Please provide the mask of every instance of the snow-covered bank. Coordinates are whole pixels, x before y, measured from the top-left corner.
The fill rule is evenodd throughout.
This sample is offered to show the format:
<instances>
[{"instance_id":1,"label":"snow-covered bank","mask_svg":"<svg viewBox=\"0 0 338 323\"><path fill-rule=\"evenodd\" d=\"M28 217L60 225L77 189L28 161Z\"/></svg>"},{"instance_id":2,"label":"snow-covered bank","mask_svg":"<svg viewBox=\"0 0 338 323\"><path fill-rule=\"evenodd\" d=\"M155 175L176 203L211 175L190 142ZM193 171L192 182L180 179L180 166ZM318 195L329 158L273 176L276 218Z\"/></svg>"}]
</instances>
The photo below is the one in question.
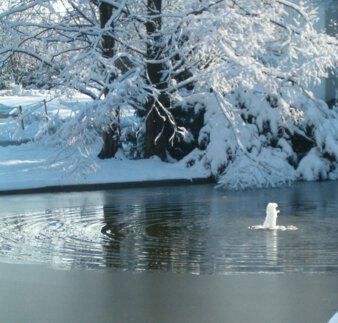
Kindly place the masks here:
<instances>
[{"instance_id":1,"label":"snow-covered bank","mask_svg":"<svg viewBox=\"0 0 338 323\"><path fill-rule=\"evenodd\" d=\"M208 173L204 171L199 171L188 169L181 164L173 164L165 163L156 158L144 160L128 160L124 159L102 160L96 160L97 169L93 172L85 174L69 174L65 168L69 166L68 162L64 162L64 167L56 167L50 166L49 161L50 156L55 153L52 149L41 148L38 144L32 143L29 143L18 146L0 147L0 192L38 188L42 188L60 186L102 184L108 183L111 184L138 182L148 182L166 180L191 180L195 179L208 178Z\"/></svg>"},{"instance_id":2,"label":"snow-covered bank","mask_svg":"<svg viewBox=\"0 0 338 323\"><path fill-rule=\"evenodd\" d=\"M12 108L22 105L25 115L25 130L21 129L18 118L12 118L0 119L0 192L55 187L90 185L152 182L156 181L206 179L210 176L209 172L202 168L187 169L184 163L166 163L156 158L137 160L130 160L119 154L116 159L100 160L96 155L100 148L100 139L87 148L92 152L87 156L83 157L78 149L60 150L60 146L54 142L49 146L38 140L19 145L13 145L19 141L27 141L35 138L41 126L46 122L42 101L49 97L45 94L33 93L26 93L26 95L16 96L0 96L0 104ZM66 118L73 114L82 107L81 103L86 103L86 98L81 97L73 97L70 101L64 98L51 101L47 104L49 117ZM38 118L34 115L36 109ZM30 113L33 107L34 112Z\"/></svg>"},{"instance_id":3,"label":"snow-covered bank","mask_svg":"<svg viewBox=\"0 0 338 323\"><path fill-rule=\"evenodd\" d=\"M184 99L196 109L200 106L206 109L204 117L204 125L199 134L199 148L195 149L180 161L171 163L163 162L158 158L142 159L134 159L133 152L137 148L135 143L124 141L115 158L102 160L97 157L102 145L102 141L98 130L100 126L94 122L98 112L94 110L92 102L82 96L70 98L63 96L47 102L47 115L43 101L49 97L44 93L28 93L20 96L0 96L0 110L14 108L21 104L23 113L0 119L0 191L5 192L17 190L38 189L49 187L83 186L107 184L138 183L162 181L217 178L220 187L234 189L272 187L299 180L313 181L318 180L336 180L338 176L337 160L338 156L338 122L337 113L320 102L312 103L302 97L300 102L295 102L293 108L299 115L295 119L282 109L272 108L263 96L256 93L246 94L246 100L240 108L236 107L236 99L228 109L218 107L219 102L214 94L194 95ZM122 132L139 126L133 112L127 109L121 112L121 124ZM257 125L246 121L245 114L258 120ZM228 114L233 109L239 115ZM23 130L21 120L25 123Z\"/></svg>"},{"instance_id":4,"label":"snow-covered bank","mask_svg":"<svg viewBox=\"0 0 338 323\"><path fill-rule=\"evenodd\" d=\"M58 157L60 147L56 146L49 147L38 142L33 141L20 145L7 145L21 140L30 140L36 135L38 128L45 121L29 119L23 132L17 119L0 119L0 191L6 191L32 189L59 186L110 184L172 180L190 180L200 178L208 178L209 174L205 171L188 169L182 164L171 164L162 162L157 158L145 160L129 160L123 157L109 160L101 160L92 155L88 167L96 167L92 172L80 172L83 164L78 151L70 153L73 156L63 159ZM46 95L28 93L23 96L0 96L0 104L14 108L22 104L25 113L33 104L41 104L46 97ZM49 116L57 115L64 118L74 112L74 106L81 107L80 102L85 102L84 97L76 97L71 99L77 103L72 106L68 105L65 99L52 101L47 104ZM44 112L42 107L39 112L43 117ZM80 165L78 169L76 166L78 161ZM97 143L93 150L98 149Z\"/></svg>"}]
</instances>

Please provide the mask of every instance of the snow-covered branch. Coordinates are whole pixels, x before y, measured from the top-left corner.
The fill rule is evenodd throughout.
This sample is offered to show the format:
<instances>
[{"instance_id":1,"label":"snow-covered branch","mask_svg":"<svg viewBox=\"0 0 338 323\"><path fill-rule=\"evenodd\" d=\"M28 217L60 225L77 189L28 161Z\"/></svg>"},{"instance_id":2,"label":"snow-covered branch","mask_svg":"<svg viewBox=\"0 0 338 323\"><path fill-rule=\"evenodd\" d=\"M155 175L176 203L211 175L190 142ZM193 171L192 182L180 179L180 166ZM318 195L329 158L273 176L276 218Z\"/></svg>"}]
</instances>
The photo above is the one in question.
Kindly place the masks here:
<instances>
[{"instance_id":1,"label":"snow-covered branch","mask_svg":"<svg viewBox=\"0 0 338 323\"><path fill-rule=\"evenodd\" d=\"M54 70L58 72L60 72L60 68L55 64L44 57L33 51L28 49L26 49L19 47L7 47L0 49L0 55L2 55L8 53L20 53L34 58L41 62L47 66L51 67Z\"/></svg>"},{"instance_id":2,"label":"snow-covered branch","mask_svg":"<svg viewBox=\"0 0 338 323\"><path fill-rule=\"evenodd\" d=\"M0 66L8 71L21 71L23 80L29 85L78 89L95 100L85 114L57 125L71 138L67 144L76 151L76 140L87 133L99 135L103 133L108 141L119 136L124 131L120 115L125 107L137 115L137 125L128 146L133 146L134 156L149 156L154 153L166 160L186 158L187 165L206 168L227 187L272 186L309 175L308 169L312 163L329 165L325 172L316 171L318 176L334 177L338 168L336 113L324 104L309 95L309 86L325 77L329 71L337 66L337 39L315 30L316 10L304 1L282 0L262 1L226 0L202 1L134 0L63 0L59 3L39 0L15 0L0 14L1 42L7 45L0 50ZM24 71L22 66L30 66L30 71ZM115 148L124 146L117 142Z\"/></svg>"}]
</instances>

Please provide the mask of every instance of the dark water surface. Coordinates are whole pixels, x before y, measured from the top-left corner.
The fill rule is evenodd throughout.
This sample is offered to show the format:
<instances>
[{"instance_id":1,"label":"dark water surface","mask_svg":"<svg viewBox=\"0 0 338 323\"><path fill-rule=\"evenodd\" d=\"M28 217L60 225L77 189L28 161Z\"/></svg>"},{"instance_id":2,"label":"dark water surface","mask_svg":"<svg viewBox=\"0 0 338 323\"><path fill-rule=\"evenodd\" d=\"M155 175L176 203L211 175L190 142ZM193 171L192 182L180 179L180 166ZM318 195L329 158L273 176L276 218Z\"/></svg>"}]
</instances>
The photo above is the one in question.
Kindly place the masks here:
<instances>
[{"instance_id":1,"label":"dark water surface","mask_svg":"<svg viewBox=\"0 0 338 323\"><path fill-rule=\"evenodd\" d=\"M299 183L289 188L241 192L217 191L210 185L129 189L83 193L63 193L53 194L0 196L0 322L11 323L56 323L60 322L85 323L135 322L140 323L303 323L327 322L338 309L338 182ZM298 231L279 231L249 230L250 226L264 223L266 203L278 202L281 211L278 220L280 225L293 225L299 227Z\"/></svg>"},{"instance_id":2,"label":"dark water surface","mask_svg":"<svg viewBox=\"0 0 338 323\"><path fill-rule=\"evenodd\" d=\"M313 273L338 272L338 182L298 183L291 187L276 189L241 192L227 192L216 190L211 185L146 188L92 192L5 196L0 197L0 262L29 263L47 264L55 268L70 269L104 269L135 272L152 271L201 274L266 273L308 272ZM278 220L278 224L298 226L299 231L249 231L248 226L264 223L266 204L272 201L278 203L281 211Z\"/></svg>"}]
</instances>

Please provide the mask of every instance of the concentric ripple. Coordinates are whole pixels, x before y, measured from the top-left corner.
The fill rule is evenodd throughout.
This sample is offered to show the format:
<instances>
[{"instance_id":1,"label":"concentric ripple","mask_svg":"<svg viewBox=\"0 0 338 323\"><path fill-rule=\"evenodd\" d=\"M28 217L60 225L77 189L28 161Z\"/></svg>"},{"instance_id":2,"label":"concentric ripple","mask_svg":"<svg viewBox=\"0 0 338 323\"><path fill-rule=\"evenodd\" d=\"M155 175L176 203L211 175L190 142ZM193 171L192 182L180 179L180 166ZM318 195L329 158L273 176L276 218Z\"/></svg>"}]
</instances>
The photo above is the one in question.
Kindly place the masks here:
<instances>
[{"instance_id":1,"label":"concentric ripple","mask_svg":"<svg viewBox=\"0 0 338 323\"><path fill-rule=\"evenodd\" d=\"M183 187L155 189L156 188L74 194L58 194L52 204L48 199L52 196L20 197L21 206L16 206L14 200L3 203L6 198L0 198L0 262L40 263L63 269L94 269L140 271L168 271L178 273L215 274L266 272L271 273L298 272L338 272L338 202L331 183L328 191L333 194L323 193L328 200L323 201L318 192L325 192L322 186L310 196L307 185L303 196L302 189L297 187L297 200L293 190L275 190L262 195L258 192L225 193L215 190L210 186ZM264 221L266 200L278 200L280 207L279 230L261 230L255 224Z\"/></svg>"},{"instance_id":2,"label":"concentric ripple","mask_svg":"<svg viewBox=\"0 0 338 323\"><path fill-rule=\"evenodd\" d=\"M99 265L102 255L102 245L103 237L101 233L102 221L102 207L81 209L82 208L64 208L31 213L22 214L14 216L5 217L1 219L0 236L0 256L18 261L43 263L48 262L57 266L66 267L73 267L78 261L88 264L88 266Z\"/></svg>"}]
</instances>

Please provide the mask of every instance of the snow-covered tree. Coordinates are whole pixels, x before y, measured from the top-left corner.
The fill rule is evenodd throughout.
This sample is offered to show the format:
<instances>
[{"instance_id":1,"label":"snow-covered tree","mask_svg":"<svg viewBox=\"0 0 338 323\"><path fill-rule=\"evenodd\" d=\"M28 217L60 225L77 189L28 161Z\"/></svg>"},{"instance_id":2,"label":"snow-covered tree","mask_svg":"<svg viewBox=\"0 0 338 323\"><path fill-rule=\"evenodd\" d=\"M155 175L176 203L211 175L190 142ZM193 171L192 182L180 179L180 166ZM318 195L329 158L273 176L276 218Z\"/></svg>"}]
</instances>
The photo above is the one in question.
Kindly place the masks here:
<instances>
[{"instance_id":1,"label":"snow-covered tree","mask_svg":"<svg viewBox=\"0 0 338 323\"><path fill-rule=\"evenodd\" d=\"M111 0L33 0L29 1L15 0L0 14L1 28L18 36L0 50L0 64L5 67L13 56L18 54L34 58L38 65L34 72L34 78L50 87L73 88L93 98L91 108L76 116L77 131L65 132L77 138L86 138L83 133L96 131L105 137L101 158L113 156L121 140L121 119L124 109L134 110L139 117L137 155L148 157L155 154L165 160L182 158L187 167L205 167L224 187L237 188L273 186L297 179L337 178L338 144L337 113L315 98L308 90L311 83L320 81L337 63L337 40L315 30L314 26L317 18L316 9L304 1L278 0L267 1L219 0L180 1L152 0L145 1ZM75 139L67 141L75 145L80 141ZM60 123L59 127L67 127L67 123Z\"/></svg>"},{"instance_id":2,"label":"snow-covered tree","mask_svg":"<svg viewBox=\"0 0 338 323\"><path fill-rule=\"evenodd\" d=\"M221 10L204 12L188 23L193 28L189 33L191 42L200 46L199 51L202 60L213 61L202 71L206 74L203 78L213 91L214 104L206 103L208 107L206 124L200 134L200 140L207 149L200 151L195 151L196 157L188 159L189 165L198 160L211 169L212 174L220 174L219 181L221 186L236 188L273 186L300 178L308 178L304 163L300 163L304 156L309 158L308 167L320 161L325 172L312 171L312 179L337 178L338 137L336 112L329 110L324 102L316 100L308 90L310 82L320 82L320 78L326 76L330 67L337 66L337 40L315 30L316 10L302 3L298 5L290 1L253 1L249 3L242 1L227 1L228 6L221 5ZM310 158L312 149L317 149L319 158ZM217 107L212 111L211 106Z\"/></svg>"}]
</instances>

